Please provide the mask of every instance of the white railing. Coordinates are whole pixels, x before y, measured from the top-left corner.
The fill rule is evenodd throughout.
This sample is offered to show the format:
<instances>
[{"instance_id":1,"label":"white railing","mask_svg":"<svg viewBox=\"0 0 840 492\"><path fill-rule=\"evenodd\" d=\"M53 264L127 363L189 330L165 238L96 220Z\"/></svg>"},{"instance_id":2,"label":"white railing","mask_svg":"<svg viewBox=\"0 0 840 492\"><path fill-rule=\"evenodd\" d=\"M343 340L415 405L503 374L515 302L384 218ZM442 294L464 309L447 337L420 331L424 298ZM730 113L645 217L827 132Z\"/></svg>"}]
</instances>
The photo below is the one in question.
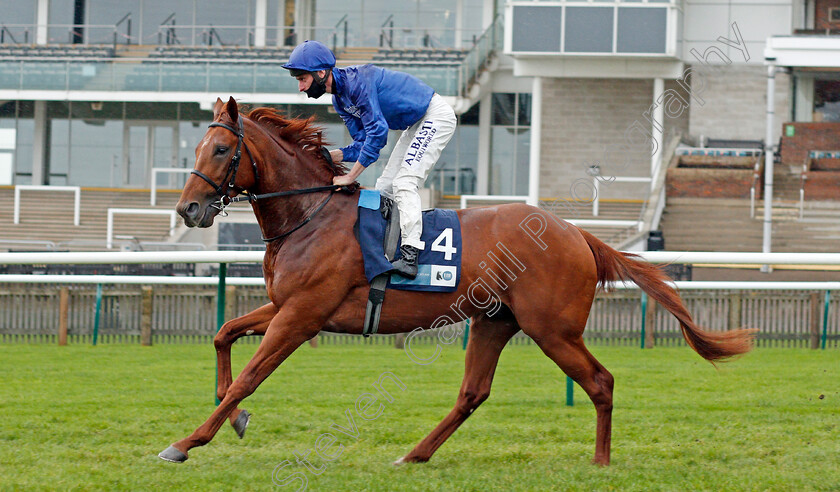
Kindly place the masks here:
<instances>
[{"instance_id":1,"label":"white railing","mask_svg":"<svg viewBox=\"0 0 840 492\"><path fill-rule=\"evenodd\" d=\"M106 248L110 250L113 246L113 228L114 216L115 214L138 215L168 215L170 218L169 234L171 237L176 225L176 212L173 210L137 209L133 208L109 208L107 214Z\"/></svg>"},{"instance_id":2,"label":"white railing","mask_svg":"<svg viewBox=\"0 0 840 492\"><path fill-rule=\"evenodd\" d=\"M649 184L653 181L652 177L622 177L614 176L609 178L610 183L620 182L633 183L647 183ZM598 176L593 179L593 185L595 193L592 206L593 206L592 212L594 217L598 217L599 213L600 189L600 180ZM602 176L601 179L605 179Z\"/></svg>"},{"instance_id":3,"label":"white railing","mask_svg":"<svg viewBox=\"0 0 840 492\"><path fill-rule=\"evenodd\" d=\"M157 251L153 252L86 252L0 253L0 264L133 264L156 263L224 263L263 262L264 251Z\"/></svg>"},{"instance_id":4,"label":"white railing","mask_svg":"<svg viewBox=\"0 0 840 492\"><path fill-rule=\"evenodd\" d=\"M467 202L470 200L490 201L513 202L511 201L527 202L529 198L528 196L514 195L461 195L460 208L463 209L467 207Z\"/></svg>"},{"instance_id":5,"label":"white railing","mask_svg":"<svg viewBox=\"0 0 840 492\"><path fill-rule=\"evenodd\" d=\"M50 252L0 253L0 264L133 264L156 263L236 263L263 262L264 251L149 251L147 252ZM643 260L653 263L755 265L799 265L832 266L840 265L840 253L773 253L751 252L706 252L684 251L650 251L637 253Z\"/></svg>"},{"instance_id":6,"label":"white railing","mask_svg":"<svg viewBox=\"0 0 840 492\"><path fill-rule=\"evenodd\" d=\"M122 275L70 275L0 274L0 283L64 284L100 284L139 285L165 285L214 286L219 284L219 277L210 276L206 277L164 276ZM225 277L226 285L245 286L262 286L266 283L262 277Z\"/></svg>"},{"instance_id":7,"label":"white railing","mask_svg":"<svg viewBox=\"0 0 840 492\"><path fill-rule=\"evenodd\" d=\"M219 276L196 277L125 275L51 275L29 274L0 274L0 283L59 284L109 284L132 285L163 285L214 286L219 284ZM681 290L828 290L835 291L840 290L840 282L834 281L774 281L770 282L756 281L674 281L668 283ZM264 277L225 277L225 284L239 286L263 286L265 282ZM609 289L639 289L635 283L612 283Z\"/></svg>"},{"instance_id":8,"label":"white railing","mask_svg":"<svg viewBox=\"0 0 840 492\"><path fill-rule=\"evenodd\" d=\"M51 191L70 191L74 192L74 226L80 226L80 187L76 186L62 186L40 185L16 185L14 193L14 215L13 224L20 224L20 195L22 190Z\"/></svg>"},{"instance_id":9,"label":"white railing","mask_svg":"<svg viewBox=\"0 0 840 492\"><path fill-rule=\"evenodd\" d=\"M151 192L150 202L151 206L156 206L157 184L157 175L162 173L179 174L188 174L193 170L184 168L152 168L151 183Z\"/></svg>"},{"instance_id":10,"label":"white railing","mask_svg":"<svg viewBox=\"0 0 840 492\"><path fill-rule=\"evenodd\" d=\"M763 149L757 148L728 148L706 147L678 147L676 151L677 155L686 156L713 156L734 157L761 156L763 153Z\"/></svg>"},{"instance_id":11,"label":"white railing","mask_svg":"<svg viewBox=\"0 0 840 492\"><path fill-rule=\"evenodd\" d=\"M707 264L750 265L808 265L829 266L840 265L840 253L774 253L752 252L711 252L671 251L650 251L646 252L637 252L644 260L654 263Z\"/></svg>"},{"instance_id":12,"label":"white railing","mask_svg":"<svg viewBox=\"0 0 840 492\"><path fill-rule=\"evenodd\" d=\"M683 290L799 290L840 290L840 282L832 281L770 281L766 282L758 281L674 281L669 283L678 289ZM639 287L633 283L618 283L610 285L611 288L622 289L638 289Z\"/></svg>"},{"instance_id":13,"label":"white railing","mask_svg":"<svg viewBox=\"0 0 840 492\"><path fill-rule=\"evenodd\" d=\"M637 220L622 220L600 219L563 219L566 221L576 226L587 227L618 227L627 228L634 227L641 231L643 225L643 221Z\"/></svg>"}]
</instances>

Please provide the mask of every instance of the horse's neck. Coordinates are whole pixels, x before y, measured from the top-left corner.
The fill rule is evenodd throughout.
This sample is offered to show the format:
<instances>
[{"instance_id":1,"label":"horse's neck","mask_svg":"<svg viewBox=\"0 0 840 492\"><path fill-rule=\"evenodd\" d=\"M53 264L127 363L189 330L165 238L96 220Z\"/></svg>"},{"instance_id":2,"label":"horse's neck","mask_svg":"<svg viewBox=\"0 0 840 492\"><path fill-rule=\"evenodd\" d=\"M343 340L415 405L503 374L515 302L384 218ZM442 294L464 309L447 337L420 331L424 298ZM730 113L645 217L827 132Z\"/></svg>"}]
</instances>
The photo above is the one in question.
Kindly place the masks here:
<instances>
[{"instance_id":1,"label":"horse's neck","mask_svg":"<svg viewBox=\"0 0 840 492\"><path fill-rule=\"evenodd\" d=\"M288 160L283 158L288 154L288 149L276 148L262 154L267 157L262 160L259 172L259 180L255 194L307 189L332 184L331 178L314 158L302 151L295 153ZM258 200L252 206L264 237L269 238L284 234L306 220L328 196L328 192L311 193ZM273 146L281 145L270 139Z\"/></svg>"}]
</instances>

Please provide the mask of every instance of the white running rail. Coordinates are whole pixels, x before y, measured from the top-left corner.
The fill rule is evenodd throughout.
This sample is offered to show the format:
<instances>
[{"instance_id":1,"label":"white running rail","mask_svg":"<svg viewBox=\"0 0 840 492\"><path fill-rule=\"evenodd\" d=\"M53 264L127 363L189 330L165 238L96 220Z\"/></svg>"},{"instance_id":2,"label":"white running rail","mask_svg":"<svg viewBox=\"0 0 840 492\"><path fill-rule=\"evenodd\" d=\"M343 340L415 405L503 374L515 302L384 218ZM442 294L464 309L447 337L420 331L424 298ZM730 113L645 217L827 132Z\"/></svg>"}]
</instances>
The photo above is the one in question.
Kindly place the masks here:
<instances>
[{"instance_id":1,"label":"white running rail","mask_svg":"<svg viewBox=\"0 0 840 492\"><path fill-rule=\"evenodd\" d=\"M80 226L80 187L76 186L63 186L41 185L16 185L14 192L14 215L13 224L20 224L20 195L22 190L53 191L70 191L74 192L74 226Z\"/></svg>"},{"instance_id":2,"label":"white running rail","mask_svg":"<svg viewBox=\"0 0 840 492\"><path fill-rule=\"evenodd\" d=\"M527 202L529 200L529 196L514 195L461 195L460 208L463 209L467 207L467 202L470 200L494 201L510 202L515 201Z\"/></svg>"},{"instance_id":3,"label":"white running rail","mask_svg":"<svg viewBox=\"0 0 840 492\"><path fill-rule=\"evenodd\" d=\"M592 205L592 213L595 218L599 215L600 187L600 179L596 176L593 180L593 185L595 192L595 194ZM652 183L652 177L621 177L615 176L609 181L612 183L616 182L639 183Z\"/></svg>"},{"instance_id":4,"label":"white running rail","mask_svg":"<svg viewBox=\"0 0 840 492\"><path fill-rule=\"evenodd\" d=\"M162 173L177 174L188 174L193 170L184 168L152 168L151 185L151 195L150 202L151 206L156 206L157 184L157 175Z\"/></svg>"},{"instance_id":5,"label":"white running rail","mask_svg":"<svg viewBox=\"0 0 840 492\"><path fill-rule=\"evenodd\" d=\"M0 264L132 264L155 263L220 263L263 262L264 251L148 251L146 252L36 252L16 253L0 252ZM749 265L800 265L833 266L840 265L840 253L774 253L752 252L707 252L685 251L653 251L649 252L636 252L643 260L653 263L710 264Z\"/></svg>"},{"instance_id":6,"label":"white running rail","mask_svg":"<svg viewBox=\"0 0 840 492\"><path fill-rule=\"evenodd\" d=\"M113 246L113 230L114 214L140 215L168 215L170 218L169 235L171 236L175 228L176 222L176 212L172 210L140 209L130 208L109 208L107 212L107 221L106 244L107 249L111 249Z\"/></svg>"}]
</instances>

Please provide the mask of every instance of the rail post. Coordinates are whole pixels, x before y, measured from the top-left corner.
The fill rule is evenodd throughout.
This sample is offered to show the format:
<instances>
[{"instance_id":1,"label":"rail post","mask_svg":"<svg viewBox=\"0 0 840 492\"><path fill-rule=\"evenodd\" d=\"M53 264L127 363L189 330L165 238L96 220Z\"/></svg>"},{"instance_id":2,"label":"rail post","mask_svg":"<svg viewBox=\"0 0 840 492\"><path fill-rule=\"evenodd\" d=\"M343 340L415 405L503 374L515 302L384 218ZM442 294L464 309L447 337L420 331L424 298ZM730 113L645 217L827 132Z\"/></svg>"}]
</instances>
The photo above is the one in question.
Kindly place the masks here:
<instances>
[{"instance_id":1,"label":"rail post","mask_svg":"<svg viewBox=\"0 0 840 492\"><path fill-rule=\"evenodd\" d=\"M573 398L574 393L573 388L574 390L574 383L572 379L568 376L566 376L566 406L574 406L574 396Z\"/></svg>"},{"instance_id":2,"label":"rail post","mask_svg":"<svg viewBox=\"0 0 840 492\"><path fill-rule=\"evenodd\" d=\"M821 349L826 349L827 337L829 311L830 299L831 295L829 290L826 290L825 293L824 313L823 320L823 331L821 339Z\"/></svg>"},{"instance_id":3,"label":"rail post","mask_svg":"<svg viewBox=\"0 0 840 492\"><path fill-rule=\"evenodd\" d=\"M643 339L644 344L643 344L642 348L654 348L655 344L655 329L656 315L657 301L650 299L646 308L645 323Z\"/></svg>"},{"instance_id":4,"label":"rail post","mask_svg":"<svg viewBox=\"0 0 840 492\"><path fill-rule=\"evenodd\" d=\"M462 349L466 350L468 343L469 334L470 326L470 319L467 319L465 324L464 335L463 334Z\"/></svg>"},{"instance_id":5,"label":"rail post","mask_svg":"<svg viewBox=\"0 0 840 492\"><path fill-rule=\"evenodd\" d=\"M63 287L60 289L59 312L59 323L58 344L61 346L67 345L68 324L69 302L69 287Z\"/></svg>"},{"instance_id":6,"label":"rail post","mask_svg":"<svg viewBox=\"0 0 840 492\"><path fill-rule=\"evenodd\" d=\"M96 291L95 310L94 327L92 341L92 345L95 346L97 345L100 323L100 319L102 299L102 284L98 283Z\"/></svg>"},{"instance_id":7,"label":"rail post","mask_svg":"<svg viewBox=\"0 0 840 492\"><path fill-rule=\"evenodd\" d=\"M226 293L226 279L227 263L220 263L219 266L218 285L217 296L217 329L216 333L218 333L225 321ZM220 402L217 392L218 384L218 363L217 361L215 384L213 390L215 403L219 406Z\"/></svg>"},{"instance_id":8,"label":"rail post","mask_svg":"<svg viewBox=\"0 0 840 492\"><path fill-rule=\"evenodd\" d=\"M740 292L731 292L729 296L728 323L728 329L730 330L739 328L741 326L742 306L742 298Z\"/></svg>"},{"instance_id":9,"label":"rail post","mask_svg":"<svg viewBox=\"0 0 840 492\"><path fill-rule=\"evenodd\" d=\"M646 330L646 317L647 311L648 297L646 293L642 291L641 296L641 325L640 342L640 346L643 350L645 348Z\"/></svg>"},{"instance_id":10,"label":"rail post","mask_svg":"<svg viewBox=\"0 0 840 492\"><path fill-rule=\"evenodd\" d=\"M809 349L818 349L820 346L820 342L821 306L820 297L818 292L811 292L809 298L810 315L809 318Z\"/></svg>"},{"instance_id":11,"label":"rail post","mask_svg":"<svg viewBox=\"0 0 840 492\"><path fill-rule=\"evenodd\" d=\"M142 346L152 346L152 327L153 305L153 290L152 286L142 286L141 289L142 294L141 321L141 325L140 330L141 334L140 339Z\"/></svg>"}]
</instances>

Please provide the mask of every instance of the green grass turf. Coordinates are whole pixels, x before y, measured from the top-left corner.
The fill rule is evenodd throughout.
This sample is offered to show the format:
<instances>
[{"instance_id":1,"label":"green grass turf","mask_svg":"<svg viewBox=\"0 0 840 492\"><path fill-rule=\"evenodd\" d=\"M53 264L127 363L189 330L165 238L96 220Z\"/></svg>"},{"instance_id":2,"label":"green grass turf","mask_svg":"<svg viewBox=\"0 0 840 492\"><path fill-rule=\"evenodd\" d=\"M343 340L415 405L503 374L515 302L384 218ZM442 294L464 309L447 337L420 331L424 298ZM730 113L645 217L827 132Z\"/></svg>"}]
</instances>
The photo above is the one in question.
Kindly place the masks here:
<instances>
[{"instance_id":1,"label":"green grass turf","mask_svg":"<svg viewBox=\"0 0 840 492\"><path fill-rule=\"evenodd\" d=\"M402 351L383 346L303 346L242 405L254 415L244 440L239 440L227 422L210 445L192 450L189 461L180 465L163 462L156 456L163 448L193 431L213 411L214 351L211 345L162 345L147 347L128 345L57 345L0 345L0 490L297 490L298 481L281 488L272 484L272 470L285 460L295 461L293 452L306 453L333 423L346 424L345 413L384 371L391 371L405 383L406 391L392 390L395 399L377 420L365 421L355 415L358 439L336 434L344 448L339 458L329 464L311 454L312 465L325 467L318 476L296 464L280 471L278 479L297 471L308 477L308 490L504 490L840 490L840 353L799 349L760 349L717 370L687 348L592 347L592 351L616 378L611 467L603 468L589 464L594 451L595 412L582 390L575 388L575 407L566 407L564 375L534 346L511 346L502 354L491 398L443 445L429 463L394 467L390 463L410 450L452 409L463 371L463 352L453 344L431 365L417 366ZM234 346L234 369L238 372L253 352L255 345ZM418 357L431 355L432 346L419 346Z\"/></svg>"}]
</instances>

